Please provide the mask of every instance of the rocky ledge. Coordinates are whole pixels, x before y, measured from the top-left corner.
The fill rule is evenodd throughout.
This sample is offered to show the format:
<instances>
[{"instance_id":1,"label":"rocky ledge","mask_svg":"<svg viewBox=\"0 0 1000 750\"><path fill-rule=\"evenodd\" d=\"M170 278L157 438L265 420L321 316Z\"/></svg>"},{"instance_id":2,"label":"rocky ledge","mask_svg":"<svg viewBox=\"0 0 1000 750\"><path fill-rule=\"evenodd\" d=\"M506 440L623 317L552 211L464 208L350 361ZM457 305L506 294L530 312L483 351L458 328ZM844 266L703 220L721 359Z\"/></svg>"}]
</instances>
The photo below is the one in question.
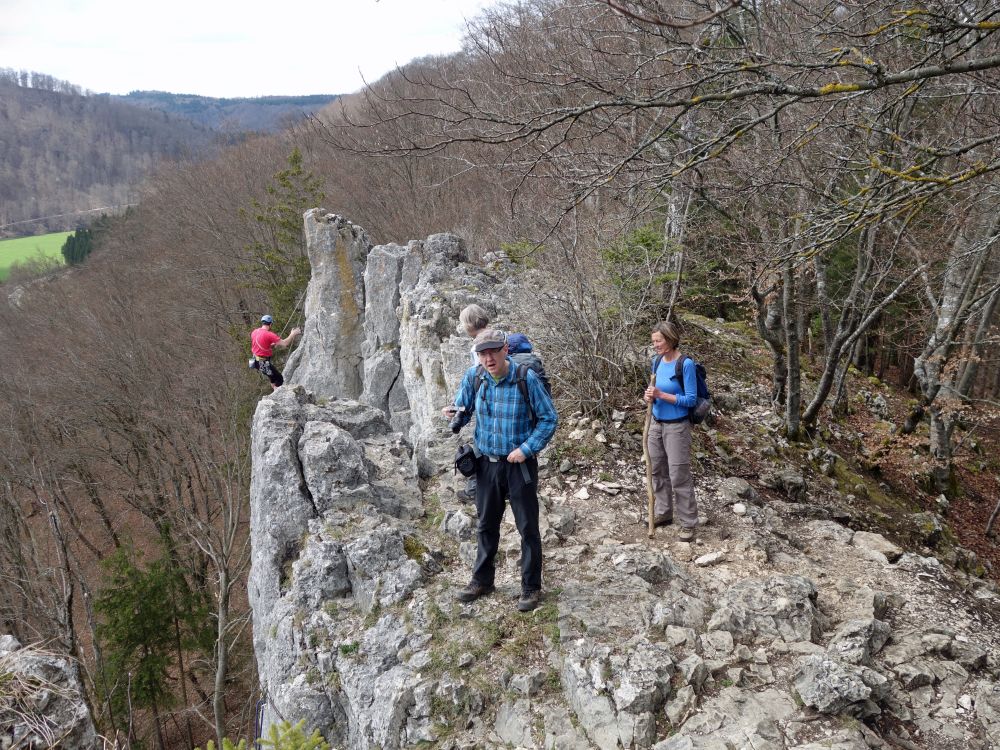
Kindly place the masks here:
<instances>
[{"instance_id":1,"label":"rocky ledge","mask_svg":"<svg viewBox=\"0 0 1000 750\"><path fill-rule=\"evenodd\" d=\"M696 544L680 543L669 526L648 539L641 521L645 501L634 414L604 425L578 415L565 420L554 446L542 456L542 519L546 596L542 607L527 615L516 612L519 538L508 517L503 528L496 594L469 605L454 601L453 590L466 582L474 545L474 510L457 502L449 460L455 444L439 416L468 360L468 339L455 332L458 311L473 300L503 311L513 291L485 269L466 263L461 240L446 234L407 244L371 247L364 232L340 217L317 210L305 216L314 276L307 298L307 330L285 386L261 401L254 418L251 502L253 559L249 586L259 673L267 701L266 722L304 720L337 747L655 748L659 750L865 750L982 750L1000 746L1000 602L994 586L894 546L878 534L855 530L814 495L805 477L789 466L757 481L705 471L697 483L703 523ZM724 401L728 419L754 424L766 419L756 387L732 384Z\"/></svg>"},{"instance_id":2,"label":"rocky ledge","mask_svg":"<svg viewBox=\"0 0 1000 750\"><path fill-rule=\"evenodd\" d=\"M81 688L76 665L66 657L32 647L24 647L12 636L3 634L0 638L0 748L23 748L27 750L58 747L68 750L90 750L97 746L97 735Z\"/></svg>"}]
</instances>

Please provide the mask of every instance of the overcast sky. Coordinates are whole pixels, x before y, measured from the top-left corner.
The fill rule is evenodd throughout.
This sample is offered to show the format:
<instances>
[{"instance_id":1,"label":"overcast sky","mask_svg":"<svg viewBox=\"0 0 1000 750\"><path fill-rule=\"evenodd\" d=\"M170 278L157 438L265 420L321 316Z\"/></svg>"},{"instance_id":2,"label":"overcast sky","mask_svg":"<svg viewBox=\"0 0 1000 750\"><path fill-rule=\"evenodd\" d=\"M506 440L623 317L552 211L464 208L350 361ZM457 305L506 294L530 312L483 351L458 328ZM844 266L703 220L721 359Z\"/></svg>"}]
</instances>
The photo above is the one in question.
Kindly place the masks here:
<instances>
[{"instance_id":1,"label":"overcast sky","mask_svg":"<svg viewBox=\"0 0 1000 750\"><path fill-rule=\"evenodd\" d=\"M458 51L464 22L494 0L201 0L173 0L167 3L148 3L141 0L0 0L0 67L45 73L99 93L125 94L133 90L154 90L219 97L348 93L377 78L397 65L423 55Z\"/></svg>"}]
</instances>

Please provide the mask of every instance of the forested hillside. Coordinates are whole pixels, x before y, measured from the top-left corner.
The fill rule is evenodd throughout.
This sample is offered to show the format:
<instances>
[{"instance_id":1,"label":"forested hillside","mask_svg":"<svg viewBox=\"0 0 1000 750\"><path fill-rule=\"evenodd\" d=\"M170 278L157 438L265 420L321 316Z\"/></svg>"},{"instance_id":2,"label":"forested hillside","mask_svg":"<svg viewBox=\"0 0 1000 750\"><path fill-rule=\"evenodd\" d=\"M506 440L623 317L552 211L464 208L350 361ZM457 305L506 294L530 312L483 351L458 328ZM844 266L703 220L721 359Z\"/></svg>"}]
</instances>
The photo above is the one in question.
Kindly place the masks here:
<instances>
[{"instance_id":1,"label":"forested hillside","mask_svg":"<svg viewBox=\"0 0 1000 750\"><path fill-rule=\"evenodd\" d=\"M188 120L136 107L105 95L85 94L48 76L22 77L9 70L0 74L0 237L76 228L81 219L77 212L106 207L119 207L136 201L138 187L157 162L163 159L189 159L208 155L219 139L211 129Z\"/></svg>"},{"instance_id":2,"label":"forested hillside","mask_svg":"<svg viewBox=\"0 0 1000 750\"><path fill-rule=\"evenodd\" d=\"M0 84L1 223L98 205L138 202L81 267L0 301L0 325L10 351L0 424L0 623L25 642L46 638L81 659L100 731L183 748L216 733L247 734L256 686L246 626L248 418L267 385L246 369L247 333L266 310L282 332L302 323L298 304L305 276L300 214L317 204L348 217L384 244L449 230L466 238L473 258L503 249L526 268L546 270L524 317L531 325L561 333L544 352L561 412L603 417L634 400L650 323L680 310L726 320L763 345L768 365L739 375L767 386L765 404L781 442L804 451L827 439L894 501L935 513L951 505L950 532L985 560L995 559L997 440L1000 199L1000 12L995 3L938 1L912 8L891 2L728 3L530 0L490 10L474 21L462 53L418 61L330 107L322 121L236 143L196 163L164 163L137 197L129 192L159 155L182 156L210 143L210 132L102 97ZM138 643L127 630L128 595L153 607L171 636ZM840 431L867 398L849 383L870 383L869 401L892 388L879 428ZM127 675L148 667L147 691L123 693ZM53 186L52 200L31 188Z\"/></svg>"},{"instance_id":3,"label":"forested hillside","mask_svg":"<svg viewBox=\"0 0 1000 750\"><path fill-rule=\"evenodd\" d=\"M130 104L184 118L209 128L228 133L253 132L272 132L288 126L319 110L337 99L336 95L282 96L267 96L248 98L218 98L154 91L134 91L125 96L117 98Z\"/></svg>"}]
</instances>

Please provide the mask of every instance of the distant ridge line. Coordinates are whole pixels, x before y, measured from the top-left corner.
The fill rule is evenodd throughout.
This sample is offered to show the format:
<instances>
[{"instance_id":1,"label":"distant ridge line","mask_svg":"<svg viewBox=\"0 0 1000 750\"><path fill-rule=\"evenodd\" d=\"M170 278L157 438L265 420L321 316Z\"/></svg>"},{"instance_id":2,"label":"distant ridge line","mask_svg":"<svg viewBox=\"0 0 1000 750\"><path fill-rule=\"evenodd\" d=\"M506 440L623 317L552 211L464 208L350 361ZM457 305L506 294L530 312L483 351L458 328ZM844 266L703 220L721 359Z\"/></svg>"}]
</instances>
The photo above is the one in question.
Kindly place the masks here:
<instances>
[{"instance_id":1,"label":"distant ridge line","mask_svg":"<svg viewBox=\"0 0 1000 750\"><path fill-rule=\"evenodd\" d=\"M153 89L147 90L133 90L124 95L110 95L116 98L127 99L131 97L152 96L167 97L177 99L194 99L212 101L222 103L234 103L247 102L260 104L319 103L324 103L341 98L341 94L278 95L274 94L255 96L229 97L215 97L204 95L185 93L176 93Z\"/></svg>"},{"instance_id":2,"label":"distant ridge line","mask_svg":"<svg viewBox=\"0 0 1000 750\"><path fill-rule=\"evenodd\" d=\"M115 210L139 205L136 203L128 203L126 204L120 204L112 206L106 206L88 209L84 209L66 213L52 215L17 221L0 225L0 230L19 225L38 222L56 218L60 218L94 212Z\"/></svg>"}]
</instances>

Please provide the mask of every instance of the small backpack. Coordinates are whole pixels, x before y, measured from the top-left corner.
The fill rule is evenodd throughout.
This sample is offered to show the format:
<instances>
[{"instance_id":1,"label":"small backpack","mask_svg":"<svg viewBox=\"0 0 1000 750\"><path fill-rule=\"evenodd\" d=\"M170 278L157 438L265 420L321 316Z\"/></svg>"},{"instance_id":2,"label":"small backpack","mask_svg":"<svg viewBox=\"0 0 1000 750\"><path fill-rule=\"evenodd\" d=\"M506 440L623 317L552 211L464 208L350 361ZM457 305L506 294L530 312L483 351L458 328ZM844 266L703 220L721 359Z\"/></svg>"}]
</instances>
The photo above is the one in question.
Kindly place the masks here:
<instances>
[{"instance_id":1,"label":"small backpack","mask_svg":"<svg viewBox=\"0 0 1000 750\"><path fill-rule=\"evenodd\" d=\"M706 371L704 366L686 355L683 355L676 360L674 378L680 383L682 392L684 392L683 365L686 359L692 359L695 365L696 383L696 405L689 410L688 417L690 422L694 424L702 424L712 411L711 394L707 385ZM656 372L662 358L660 354L653 359L652 372Z\"/></svg>"},{"instance_id":2,"label":"small backpack","mask_svg":"<svg viewBox=\"0 0 1000 750\"><path fill-rule=\"evenodd\" d=\"M509 355L516 366L524 365L535 372L542 382L548 394L551 395L551 386L544 367L541 357L533 351L533 347L527 336L522 333L509 334L507 339ZM525 388L521 390L527 400ZM519 376L519 382L523 380L523 376Z\"/></svg>"},{"instance_id":3,"label":"small backpack","mask_svg":"<svg viewBox=\"0 0 1000 750\"><path fill-rule=\"evenodd\" d=\"M538 421L532 405L526 381L528 369L532 369L541 381L547 392L551 395L551 387L545 371L541 358L533 352L533 348L525 333L509 334L507 341L509 355L515 367L515 381L528 408L532 425ZM476 373L474 393L478 394L484 383L487 375L485 368L481 364L476 367Z\"/></svg>"}]
</instances>

